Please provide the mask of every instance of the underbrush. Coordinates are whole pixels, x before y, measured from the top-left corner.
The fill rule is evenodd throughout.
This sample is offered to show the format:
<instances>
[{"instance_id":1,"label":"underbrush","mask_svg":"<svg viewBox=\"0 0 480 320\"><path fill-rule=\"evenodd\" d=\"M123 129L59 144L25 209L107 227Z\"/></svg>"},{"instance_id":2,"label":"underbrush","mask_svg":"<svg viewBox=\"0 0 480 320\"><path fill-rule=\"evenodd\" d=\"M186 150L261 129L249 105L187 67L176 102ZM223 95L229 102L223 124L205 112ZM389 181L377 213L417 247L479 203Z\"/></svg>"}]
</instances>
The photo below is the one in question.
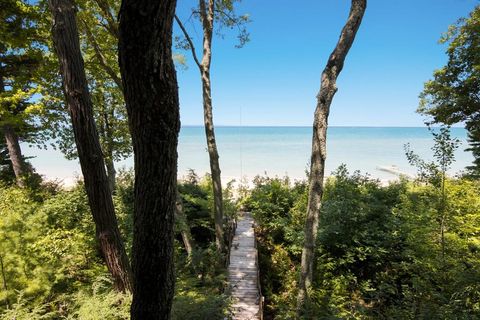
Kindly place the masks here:
<instances>
[{"instance_id":1,"label":"underbrush","mask_svg":"<svg viewBox=\"0 0 480 320\"><path fill-rule=\"evenodd\" d=\"M460 178L446 181L447 207L444 249L441 244L439 206L440 200L438 190L432 185L403 180L383 187L379 182L357 172L351 174L342 165L326 183L318 235L313 287L310 293L311 300L307 307L306 318L311 319L474 319L480 317L480 199L480 182ZM292 182L287 178L256 177L253 191L243 200L243 205L254 214L258 224L259 258L263 293L266 299L265 319L291 319L295 317L297 286L303 241L303 231L307 200L307 188L304 182Z\"/></svg>"},{"instance_id":2,"label":"underbrush","mask_svg":"<svg viewBox=\"0 0 480 320\"><path fill-rule=\"evenodd\" d=\"M64 190L52 185L25 190L14 186L0 186L0 318L5 320L68 319L101 319L106 320L129 319L131 295L114 292L112 282L102 259L95 237L95 231L83 186L80 182L73 190ZM189 180L179 185L180 196L183 203L185 216L195 244L194 254L188 258L183 245L181 236L177 233L175 242L176 286L172 315L174 319L222 319L227 314L228 299L223 293L226 286L226 271L221 261L223 257L216 252L213 218L213 198L211 192L211 183L208 177L200 179L192 173ZM131 172L123 172L119 177L114 202L120 229L129 255L132 241L133 185L133 176ZM233 216L236 208L228 188L225 192L226 214Z\"/></svg>"}]
</instances>

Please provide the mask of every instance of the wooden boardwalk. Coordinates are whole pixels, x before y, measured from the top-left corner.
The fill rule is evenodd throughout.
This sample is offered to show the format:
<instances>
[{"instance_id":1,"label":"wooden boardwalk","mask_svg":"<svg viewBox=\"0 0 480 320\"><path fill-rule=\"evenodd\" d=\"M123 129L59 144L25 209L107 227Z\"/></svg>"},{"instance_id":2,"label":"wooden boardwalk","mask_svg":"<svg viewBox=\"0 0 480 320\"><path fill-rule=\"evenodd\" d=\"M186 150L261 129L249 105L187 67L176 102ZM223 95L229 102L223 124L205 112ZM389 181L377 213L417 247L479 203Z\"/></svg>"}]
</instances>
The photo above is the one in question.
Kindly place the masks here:
<instances>
[{"instance_id":1,"label":"wooden boardwalk","mask_svg":"<svg viewBox=\"0 0 480 320\"><path fill-rule=\"evenodd\" d=\"M230 263L228 268L229 280L229 284L233 301L232 310L234 320L261 320L262 300L258 278L258 256L257 252L253 225L254 221L250 213L243 211L240 215L232 245L230 256Z\"/></svg>"}]
</instances>

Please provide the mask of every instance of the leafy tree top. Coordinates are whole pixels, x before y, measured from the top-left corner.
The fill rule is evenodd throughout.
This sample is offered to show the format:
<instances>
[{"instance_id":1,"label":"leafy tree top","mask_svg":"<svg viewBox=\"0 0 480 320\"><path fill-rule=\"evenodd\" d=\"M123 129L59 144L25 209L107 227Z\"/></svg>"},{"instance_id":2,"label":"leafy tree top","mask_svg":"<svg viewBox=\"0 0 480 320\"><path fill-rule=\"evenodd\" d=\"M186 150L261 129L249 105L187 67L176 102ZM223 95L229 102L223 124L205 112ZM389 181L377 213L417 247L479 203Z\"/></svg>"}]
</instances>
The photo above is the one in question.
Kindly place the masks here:
<instances>
[{"instance_id":1,"label":"leafy tree top","mask_svg":"<svg viewBox=\"0 0 480 320\"><path fill-rule=\"evenodd\" d=\"M435 71L433 80L428 81L420 97L421 99L418 111L422 113L433 117L433 122L441 122L447 124L452 124L463 121L470 121L474 119L478 119L480 112L480 6L477 6L472 12L468 18L459 20L457 24L451 26L439 42L448 44L447 54L448 56L448 63L442 68Z\"/></svg>"},{"instance_id":2,"label":"leafy tree top","mask_svg":"<svg viewBox=\"0 0 480 320\"><path fill-rule=\"evenodd\" d=\"M5 0L0 7L0 127L8 125L13 127L22 138L32 141L39 138L35 133L37 126L36 119L43 111L42 103L37 103L37 95L41 89L38 83L39 69L43 56L43 49L44 43L38 29L38 22L40 18L40 11L38 6L30 4L25 1Z\"/></svg>"},{"instance_id":3,"label":"leafy tree top","mask_svg":"<svg viewBox=\"0 0 480 320\"><path fill-rule=\"evenodd\" d=\"M461 19L444 34L439 42L448 44L447 52L448 62L444 67L434 72L434 78L426 83L423 91L420 96L420 104L417 112L427 115L430 119L426 123L443 123L449 125L463 122L468 132L469 147L466 151L472 151L475 160L472 166L467 167L473 177L480 177L480 6L476 6L468 18Z\"/></svg>"}]
</instances>

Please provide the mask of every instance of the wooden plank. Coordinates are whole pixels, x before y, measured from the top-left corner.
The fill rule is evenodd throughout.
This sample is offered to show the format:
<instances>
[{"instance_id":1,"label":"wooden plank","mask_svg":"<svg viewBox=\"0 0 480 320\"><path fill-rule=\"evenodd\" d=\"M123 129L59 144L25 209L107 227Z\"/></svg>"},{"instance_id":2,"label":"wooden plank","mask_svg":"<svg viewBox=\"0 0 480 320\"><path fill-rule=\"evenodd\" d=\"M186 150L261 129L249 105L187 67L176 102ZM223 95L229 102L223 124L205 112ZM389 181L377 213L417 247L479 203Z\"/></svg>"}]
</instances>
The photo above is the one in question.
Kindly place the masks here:
<instances>
[{"instance_id":1,"label":"wooden plank","mask_svg":"<svg viewBox=\"0 0 480 320\"><path fill-rule=\"evenodd\" d=\"M233 301L232 310L234 320L260 320L260 304L259 306L260 294L257 281L258 268L257 261L257 252L255 245L254 221L250 213L243 213L238 222L235 235L232 242L232 248L230 254L230 264L228 270L228 278Z\"/></svg>"}]
</instances>

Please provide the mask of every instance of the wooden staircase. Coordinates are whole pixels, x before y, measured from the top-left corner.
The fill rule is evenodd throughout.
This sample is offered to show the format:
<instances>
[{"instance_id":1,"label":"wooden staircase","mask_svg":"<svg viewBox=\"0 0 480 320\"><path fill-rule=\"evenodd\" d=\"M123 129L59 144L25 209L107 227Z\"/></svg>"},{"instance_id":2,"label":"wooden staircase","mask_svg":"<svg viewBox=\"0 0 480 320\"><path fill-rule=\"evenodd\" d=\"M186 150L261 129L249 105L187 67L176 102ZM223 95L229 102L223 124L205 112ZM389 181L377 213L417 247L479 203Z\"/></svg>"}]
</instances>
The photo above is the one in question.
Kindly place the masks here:
<instances>
[{"instance_id":1,"label":"wooden staircase","mask_svg":"<svg viewBox=\"0 0 480 320\"><path fill-rule=\"evenodd\" d=\"M233 301L232 310L233 320L262 320L262 307L263 299L260 288L259 281L258 254L256 246L254 227L254 220L249 212L241 212L230 252L230 263L228 269L228 276L231 295Z\"/></svg>"}]
</instances>

